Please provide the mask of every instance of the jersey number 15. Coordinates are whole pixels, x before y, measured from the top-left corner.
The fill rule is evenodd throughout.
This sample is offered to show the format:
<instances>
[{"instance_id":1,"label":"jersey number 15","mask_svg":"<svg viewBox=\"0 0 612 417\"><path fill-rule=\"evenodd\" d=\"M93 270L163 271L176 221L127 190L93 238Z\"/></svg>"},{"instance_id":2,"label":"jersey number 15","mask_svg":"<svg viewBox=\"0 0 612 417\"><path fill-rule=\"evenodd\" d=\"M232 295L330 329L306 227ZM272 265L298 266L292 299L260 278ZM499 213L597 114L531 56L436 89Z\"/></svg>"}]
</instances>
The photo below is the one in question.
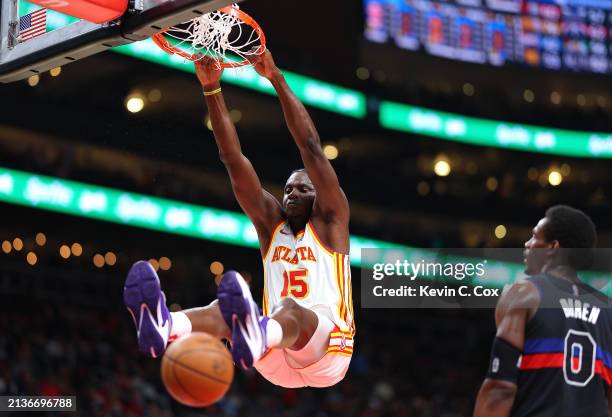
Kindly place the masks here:
<instances>
[{"instance_id":1,"label":"jersey number 15","mask_svg":"<svg viewBox=\"0 0 612 417\"><path fill-rule=\"evenodd\" d=\"M284 282L283 287L281 294L281 298L282 297L292 296L294 298L305 298L309 292L309 288L306 279L308 275L308 269L298 269L300 270L285 271L283 274L283 278Z\"/></svg>"}]
</instances>

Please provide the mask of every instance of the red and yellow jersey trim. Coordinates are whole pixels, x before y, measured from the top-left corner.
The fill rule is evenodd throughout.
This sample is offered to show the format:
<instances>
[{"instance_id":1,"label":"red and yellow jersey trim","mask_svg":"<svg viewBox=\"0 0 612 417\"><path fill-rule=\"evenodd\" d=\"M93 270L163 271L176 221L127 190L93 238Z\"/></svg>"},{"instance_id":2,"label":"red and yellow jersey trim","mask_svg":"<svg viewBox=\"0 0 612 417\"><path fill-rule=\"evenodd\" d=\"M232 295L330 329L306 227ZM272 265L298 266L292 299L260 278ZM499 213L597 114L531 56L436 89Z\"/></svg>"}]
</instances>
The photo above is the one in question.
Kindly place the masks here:
<instances>
[{"instance_id":1,"label":"red and yellow jersey trim","mask_svg":"<svg viewBox=\"0 0 612 417\"><path fill-rule=\"evenodd\" d=\"M354 335L355 331L354 324L354 319L352 303L352 298L347 301L347 296L352 297L352 290L350 278L350 267L346 265L349 263L348 259L348 255L336 252L334 253L335 277L339 292L338 313L339 318L343 320L349 327L347 334Z\"/></svg>"},{"instance_id":2,"label":"red and yellow jersey trim","mask_svg":"<svg viewBox=\"0 0 612 417\"><path fill-rule=\"evenodd\" d=\"M269 313L268 309L267 288L267 275L265 271L266 269L264 265L264 282L263 293L262 308L262 312L263 316L267 316Z\"/></svg>"},{"instance_id":3,"label":"red and yellow jersey trim","mask_svg":"<svg viewBox=\"0 0 612 417\"><path fill-rule=\"evenodd\" d=\"M351 356L353 352L354 340L352 331L347 332L343 331L337 326L331 332L328 346L327 351L329 353L336 353Z\"/></svg>"},{"instance_id":4,"label":"red and yellow jersey trim","mask_svg":"<svg viewBox=\"0 0 612 417\"><path fill-rule=\"evenodd\" d=\"M330 339L339 338L345 337L343 338L347 339L353 339L353 336L351 332L346 331L342 331L336 326L332 332L330 334Z\"/></svg>"},{"instance_id":5,"label":"red and yellow jersey trim","mask_svg":"<svg viewBox=\"0 0 612 417\"><path fill-rule=\"evenodd\" d=\"M279 229L285 225L285 220L278 223L274 228L271 235L269 243L264 256L262 258L263 263L264 279L263 298L262 303L262 307L263 315L268 315L268 311L267 288L267 281L268 279L266 275L266 270L265 263L266 265L266 260L273 245L275 237Z\"/></svg>"},{"instance_id":6,"label":"red and yellow jersey trim","mask_svg":"<svg viewBox=\"0 0 612 417\"><path fill-rule=\"evenodd\" d=\"M270 237L270 242L269 240L268 246L262 259L263 259L265 265L265 262L273 245L275 237L278 231L286 222L285 220L282 220L274 227Z\"/></svg>"},{"instance_id":7,"label":"red and yellow jersey trim","mask_svg":"<svg viewBox=\"0 0 612 417\"><path fill-rule=\"evenodd\" d=\"M333 350L335 351L328 351L327 354L335 354L344 356L348 357L352 357L352 352L341 351L337 351Z\"/></svg>"},{"instance_id":8,"label":"red and yellow jersey trim","mask_svg":"<svg viewBox=\"0 0 612 417\"><path fill-rule=\"evenodd\" d=\"M306 226L306 227L310 228L311 231L315 241L328 255L333 256L334 256L335 252L333 251L324 244L318 235L314 227L308 222Z\"/></svg>"},{"instance_id":9,"label":"red and yellow jersey trim","mask_svg":"<svg viewBox=\"0 0 612 417\"><path fill-rule=\"evenodd\" d=\"M340 296L340 300L338 304L338 309L339 317L346 322L346 307L344 301L345 300L344 293L344 268L342 256L341 254L336 254L334 258L335 264L336 274L336 278L338 285Z\"/></svg>"},{"instance_id":10,"label":"red and yellow jersey trim","mask_svg":"<svg viewBox=\"0 0 612 417\"><path fill-rule=\"evenodd\" d=\"M351 357L353 353L353 338L350 333L341 331L339 327L336 325L330 333L329 343L325 354L318 360L301 368L291 368L302 370L307 368L315 364L324 358L328 354L337 354L349 357ZM257 361L260 362L268 358L275 349L268 349L268 351Z\"/></svg>"}]
</instances>

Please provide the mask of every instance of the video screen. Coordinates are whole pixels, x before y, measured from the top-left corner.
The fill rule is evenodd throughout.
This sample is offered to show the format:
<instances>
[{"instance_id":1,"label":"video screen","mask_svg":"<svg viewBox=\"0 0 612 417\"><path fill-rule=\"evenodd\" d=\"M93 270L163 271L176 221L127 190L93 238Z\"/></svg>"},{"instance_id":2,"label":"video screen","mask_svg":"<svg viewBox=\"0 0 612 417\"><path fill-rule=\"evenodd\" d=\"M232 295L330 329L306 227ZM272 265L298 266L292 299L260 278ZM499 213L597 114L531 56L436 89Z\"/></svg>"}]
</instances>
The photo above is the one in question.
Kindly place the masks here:
<instances>
[{"instance_id":1,"label":"video screen","mask_svg":"<svg viewBox=\"0 0 612 417\"><path fill-rule=\"evenodd\" d=\"M368 40L379 43L394 43L401 48L411 50L424 50L432 55L469 62L500 66L509 63L517 63L535 67L602 73L612 73L610 34L612 23L612 0L563 0L551 1L503 0L365 0L365 36Z\"/></svg>"}]
</instances>

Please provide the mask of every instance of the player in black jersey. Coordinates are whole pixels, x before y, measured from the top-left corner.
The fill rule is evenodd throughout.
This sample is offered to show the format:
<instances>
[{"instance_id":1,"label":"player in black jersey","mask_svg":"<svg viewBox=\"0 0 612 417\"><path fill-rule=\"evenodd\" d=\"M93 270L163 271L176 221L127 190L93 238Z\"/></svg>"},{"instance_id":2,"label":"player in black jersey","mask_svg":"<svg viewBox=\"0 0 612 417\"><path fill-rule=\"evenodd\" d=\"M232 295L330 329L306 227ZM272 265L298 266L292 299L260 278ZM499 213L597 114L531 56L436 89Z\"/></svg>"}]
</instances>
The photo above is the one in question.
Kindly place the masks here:
<instances>
[{"instance_id":1,"label":"player in black jersey","mask_svg":"<svg viewBox=\"0 0 612 417\"><path fill-rule=\"evenodd\" d=\"M577 271L591 267L597 238L594 224L588 216L581 211L567 206L553 206L533 229L532 236L525 244L525 271L530 277L512 286L501 296L495 314L497 332L492 351L488 373L477 397L474 417L612 417L612 312L609 298L579 280Z\"/></svg>"}]
</instances>

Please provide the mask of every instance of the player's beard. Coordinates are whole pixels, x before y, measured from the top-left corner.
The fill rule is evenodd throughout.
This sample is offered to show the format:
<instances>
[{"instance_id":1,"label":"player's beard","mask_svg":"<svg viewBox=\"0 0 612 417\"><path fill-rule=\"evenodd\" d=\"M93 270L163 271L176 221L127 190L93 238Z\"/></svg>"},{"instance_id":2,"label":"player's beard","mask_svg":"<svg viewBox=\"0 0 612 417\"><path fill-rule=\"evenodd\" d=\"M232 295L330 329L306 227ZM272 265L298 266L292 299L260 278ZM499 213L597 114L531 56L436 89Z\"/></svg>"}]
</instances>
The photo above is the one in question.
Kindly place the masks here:
<instances>
[{"instance_id":1,"label":"player's beard","mask_svg":"<svg viewBox=\"0 0 612 417\"><path fill-rule=\"evenodd\" d=\"M304 201L297 201L292 205L287 204L285 211L288 219L295 221L299 223L302 222L307 223L311 217L312 211L312 202Z\"/></svg>"}]
</instances>

